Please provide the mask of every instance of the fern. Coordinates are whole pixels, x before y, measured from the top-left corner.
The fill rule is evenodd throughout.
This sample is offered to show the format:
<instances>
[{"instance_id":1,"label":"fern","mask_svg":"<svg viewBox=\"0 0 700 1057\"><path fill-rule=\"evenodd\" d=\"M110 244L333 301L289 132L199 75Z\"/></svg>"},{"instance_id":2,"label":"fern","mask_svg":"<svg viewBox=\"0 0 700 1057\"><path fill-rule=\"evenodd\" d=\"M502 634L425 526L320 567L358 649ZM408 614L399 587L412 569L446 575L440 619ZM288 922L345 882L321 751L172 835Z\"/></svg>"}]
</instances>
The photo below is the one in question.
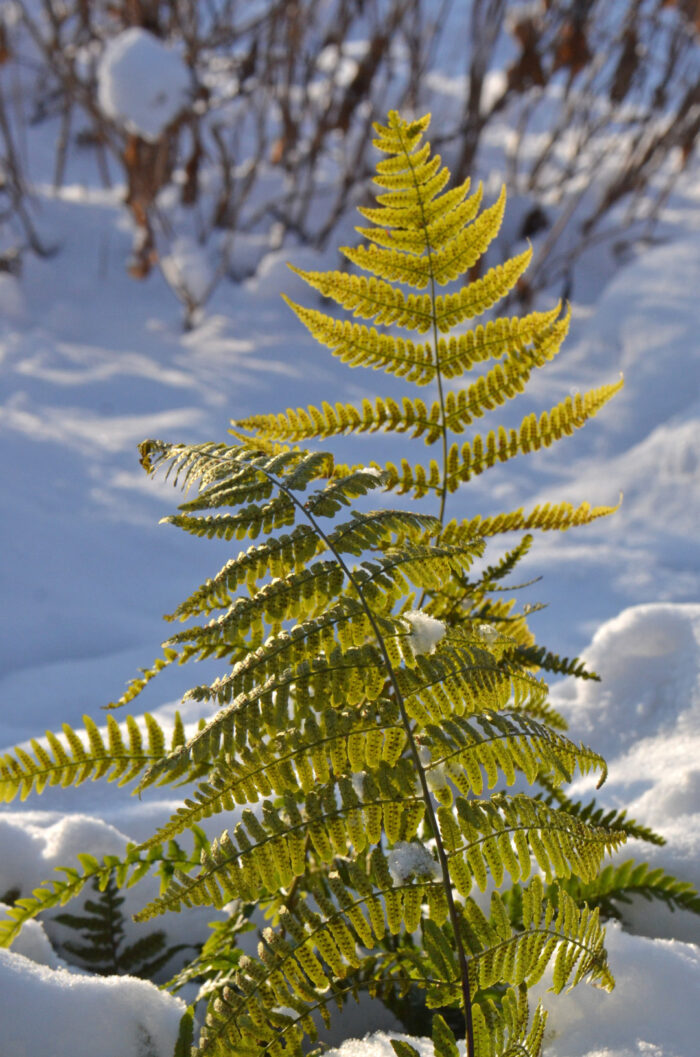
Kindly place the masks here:
<instances>
[{"instance_id":1,"label":"fern","mask_svg":"<svg viewBox=\"0 0 700 1057\"><path fill-rule=\"evenodd\" d=\"M624 915L621 905L632 903L633 896L640 896L647 900L664 902L671 911L684 910L700 915L700 895L690 883L681 881L667 874L662 867L652 868L647 864L628 860L620 864L610 864L595 878L587 882L573 877L566 882L566 889L577 900L585 900L589 905L599 907L602 915L607 918L622 919ZM556 892L551 896L556 899Z\"/></svg>"},{"instance_id":2,"label":"fern","mask_svg":"<svg viewBox=\"0 0 700 1057\"><path fill-rule=\"evenodd\" d=\"M161 929L144 935L132 943L125 944L125 924L121 908L125 899L119 895L113 876L109 876L105 888L101 890L95 880L91 883L97 898L86 900L82 914L61 913L54 916L53 921L79 933L83 942L64 940L59 949L81 965L100 975L128 975L150 978L159 971L180 951L188 949L188 944L167 945L165 934Z\"/></svg>"},{"instance_id":3,"label":"fern","mask_svg":"<svg viewBox=\"0 0 700 1057\"><path fill-rule=\"evenodd\" d=\"M93 880L116 906L116 890L157 873L161 890L136 915L141 922L199 905L230 909L201 950L172 980L173 989L196 979L208 1012L196 1041L192 1006L184 1017L178 1054L296 1057L337 1005L362 988L390 1000L421 989L432 1018L437 1057L457 1057L453 1012L460 1012L469 1057L539 1057L545 1023L544 1010L528 1011L527 992L551 963L555 991L585 979L612 988L600 917L608 895L640 880L637 873L600 881L600 863L634 831L626 820L576 808L559 788L577 773L606 774L598 753L565 737L563 720L549 704L542 669L593 677L581 664L538 647L507 581L531 545L527 536L501 559L478 571L487 538L506 531L565 530L609 514L615 508L561 503L447 522L447 498L471 478L510 458L547 446L584 425L620 389L618 381L522 420L518 429L481 428L481 420L521 393L532 375L556 357L569 325L561 308L478 324L454 334L454 328L487 312L511 290L529 263L530 251L468 279L496 236L505 206L505 193L485 209L466 183L448 190L449 174L423 141L428 117L409 123L392 113L375 140L379 151L377 207L363 210L365 244L342 251L363 274L294 271L313 288L372 327L289 302L304 327L344 363L385 371L416 387L433 386L429 401L416 395L298 408L233 422L233 442L184 446L148 439L139 448L147 472L162 471L188 494L178 514L164 520L195 537L241 542L241 548L174 610L162 656L132 682L114 707L130 703L165 666L214 657L223 664L220 677L187 691L203 708L199 727L188 738L178 723L169 741L153 719L146 719L147 745L133 716L121 728L110 714L105 737L93 722L6 755L0 773L5 798L102 777L141 790L154 783L176 782L189 788L171 818L140 845L100 862L88 855L14 906L0 926L0 943L9 944L26 919L68 901ZM422 438L436 455L426 465L410 462L339 466L329 452L303 450L295 445L360 431ZM254 905L266 914L256 957L243 954L236 943ZM386 492L431 497L438 511L386 508ZM198 823L231 813L210 842ZM545 788L537 797L508 791L517 782ZM473 896L493 885L488 915ZM187 855L174 840L193 833L194 851ZM668 899L693 900L668 883ZM396 1044L398 1057L413 1057L410 1045ZM103 924L100 899L88 911Z\"/></svg>"}]
</instances>

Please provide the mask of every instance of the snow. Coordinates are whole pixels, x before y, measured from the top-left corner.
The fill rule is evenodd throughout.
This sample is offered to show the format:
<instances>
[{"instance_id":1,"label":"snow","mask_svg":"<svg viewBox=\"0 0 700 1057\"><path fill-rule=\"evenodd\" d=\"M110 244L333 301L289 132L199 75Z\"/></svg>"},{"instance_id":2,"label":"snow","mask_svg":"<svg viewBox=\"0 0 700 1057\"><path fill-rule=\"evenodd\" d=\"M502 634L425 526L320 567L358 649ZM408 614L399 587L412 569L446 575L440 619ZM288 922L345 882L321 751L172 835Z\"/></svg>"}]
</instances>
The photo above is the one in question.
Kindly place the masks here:
<instances>
[{"instance_id":1,"label":"snow","mask_svg":"<svg viewBox=\"0 0 700 1057\"><path fill-rule=\"evenodd\" d=\"M47 880L65 879L63 873L55 873L61 865L79 868L77 854L87 851L99 860L109 854L123 856L128 839L145 838L176 809L178 802L174 796L172 801L158 804L155 811L141 811L138 816L119 819L129 827L129 838L114 825L86 814L13 810L0 819L0 895L19 889L25 897ZM219 912L194 908L182 914L174 914L154 923L136 924L130 918L159 893L159 880L149 876L138 886L123 890L124 903L122 908L126 939L129 943L159 928L165 932L168 946L205 940L208 934L208 922L221 916ZM46 911L42 918L45 934L57 949L66 940L76 941L75 931L53 919L66 909L59 906ZM95 899L94 887L89 882L78 897L72 900L69 909L72 914L80 914L87 899ZM168 979L184 960L185 954L176 957L165 967L163 979ZM211 835L219 832L220 817Z\"/></svg>"},{"instance_id":2,"label":"snow","mask_svg":"<svg viewBox=\"0 0 700 1057\"><path fill-rule=\"evenodd\" d=\"M491 645L497 641L499 636L497 629L492 625L485 623L477 625L477 631L480 636L487 644Z\"/></svg>"},{"instance_id":3,"label":"snow","mask_svg":"<svg viewBox=\"0 0 700 1057\"><path fill-rule=\"evenodd\" d=\"M700 889L700 604L649 604L628 609L602 626L583 655L589 665L602 676L602 684L577 681L556 686L551 700L568 719L572 736L600 746L610 768L605 785L595 795L598 802L612 808L626 808L630 817L658 832L667 842L660 847L637 841L628 842L617 854L616 859L642 858ZM683 911L670 912L664 904L639 899L624 911L625 922L635 931L650 936L668 936L700 942L700 918ZM572 794L583 797L593 795L593 783L583 778L572 785Z\"/></svg>"},{"instance_id":4,"label":"snow","mask_svg":"<svg viewBox=\"0 0 700 1057\"><path fill-rule=\"evenodd\" d=\"M439 876L440 872L439 866L428 849L416 841L409 842L397 841L388 853L387 858L389 871L395 884L401 884L412 877Z\"/></svg>"},{"instance_id":5,"label":"snow","mask_svg":"<svg viewBox=\"0 0 700 1057\"><path fill-rule=\"evenodd\" d=\"M41 965L14 951L0 948L0 1057L30 1057L46 1053L47 1030L50 1031L50 1057L123 1057L149 1054L153 1057L171 1057L178 1034L180 1018L185 1010L184 1001L159 990L153 983L132 977L99 977Z\"/></svg>"},{"instance_id":6,"label":"snow","mask_svg":"<svg viewBox=\"0 0 700 1057\"><path fill-rule=\"evenodd\" d=\"M413 610L402 615L402 619L410 625L409 643L415 656L422 654L433 653L446 631L446 627L442 622L419 610Z\"/></svg>"},{"instance_id":7,"label":"snow","mask_svg":"<svg viewBox=\"0 0 700 1057\"><path fill-rule=\"evenodd\" d=\"M168 125L172 123L190 100L192 83L189 71L178 52L168 48L154 35L138 27L132 27L118 34L109 41L101 57L98 69L98 101L105 114L127 130L149 141L156 141Z\"/></svg>"},{"instance_id":8,"label":"snow","mask_svg":"<svg viewBox=\"0 0 700 1057\"><path fill-rule=\"evenodd\" d=\"M47 935L43 925L40 921L34 919L26 922L12 945L12 953L23 956L33 962L53 969L67 965L57 955ZM0 902L0 918L5 916L5 912L10 909L8 904Z\"/></svg>"},{"instance_id":9,"label":"snow","mask_svg":"<svg viewBox=\"0 0 700 1057\"><path fill-rule=\"evenodd\" d=\"M198 307L205 303L215 281L215 270L211 261L205 250L192 239L183 235L174 240L167 253L160 256L160 264L166 279L182 299Z\"/></svg>"},{"instance_id":10,"label":"snow","mask_svg":"<svg viewBox=\"0 0 700 1057\"><path fill-rule=\"evenodd\" d=\"M364 791L364 785L366 774L367 773L363 771L352 773L351 779L353 790L360 801L363 801Z\"/></svg>"}]
</instances>

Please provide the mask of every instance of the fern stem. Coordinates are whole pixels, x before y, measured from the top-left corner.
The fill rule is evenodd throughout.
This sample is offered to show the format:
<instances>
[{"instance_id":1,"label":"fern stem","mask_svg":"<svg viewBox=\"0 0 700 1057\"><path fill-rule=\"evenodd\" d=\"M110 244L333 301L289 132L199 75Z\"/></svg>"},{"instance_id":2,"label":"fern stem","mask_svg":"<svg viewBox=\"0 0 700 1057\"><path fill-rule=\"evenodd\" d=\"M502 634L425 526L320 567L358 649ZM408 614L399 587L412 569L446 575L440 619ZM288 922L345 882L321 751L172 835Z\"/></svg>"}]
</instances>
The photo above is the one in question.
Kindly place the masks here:
<instances>
[{"instance_id":1,"label":"fern stem","mask_svg":"<svg viewBox=\"0 0 700 1057\"><path fill-rule=\"evenodd\" d=\"M403 147L405 156L410 168L422 219L430 277L431 319L433 334L434 354L441 419L442 449L442 483L440 496L439 521L444 524L448 477L447 472L447 431L446 416L441 367L438 351L439 343L435 309L436 298L435 279L430 242L427 234L428 224L419 185L416 180L414 166L409 152L404 144L403 135L399 131L399 137Z\"/></svg>"},{"instance_id":2,"label":"fern stem","mask_svg":"<svg viewBox=\"0 0 700 1057\"><path fill-rule=\"evenodd\" d=\"M280 481L262 467L256 467L270 480L296 505L335 557L356 593L371 625L386 667L399 709L414 765L419 778L428 821L434 837L450 919L454 935L457 957L460 970L466 1033L466 1057L475 1057L475 1048L471 1001L471 991L467 958L462 938L460 920L454 900L447 856L442 840L425 772L419 754L397 677L387 650L382 633L360 585L344 560L307 506L300 501L297 496Z\"/></svg>"}]
</instances>

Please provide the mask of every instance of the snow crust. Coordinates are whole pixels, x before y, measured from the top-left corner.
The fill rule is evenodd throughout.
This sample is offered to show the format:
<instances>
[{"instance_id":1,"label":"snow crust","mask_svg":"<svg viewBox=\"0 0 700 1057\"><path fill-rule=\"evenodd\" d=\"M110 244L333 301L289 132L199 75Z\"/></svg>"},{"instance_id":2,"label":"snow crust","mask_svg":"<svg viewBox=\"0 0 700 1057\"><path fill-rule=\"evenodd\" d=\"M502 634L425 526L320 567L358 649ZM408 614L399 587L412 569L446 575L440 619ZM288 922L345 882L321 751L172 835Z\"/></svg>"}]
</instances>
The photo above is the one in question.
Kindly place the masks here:
<instances>
[{"instance_id":1,"label":"snow crust","mask_svg":"<svg viewBox=\"0 0 700 1057\"><path fill-rule=\"evenodd\" d=\"M190 98L192 85L190 73L181 56L167 47L154 35L138 27L132 27L112 38L106 46L98 67L98 98L100 106L107 115L128 130L149 141L156 141L165 129L186 106Z\"/></svg>"}]
</instances>

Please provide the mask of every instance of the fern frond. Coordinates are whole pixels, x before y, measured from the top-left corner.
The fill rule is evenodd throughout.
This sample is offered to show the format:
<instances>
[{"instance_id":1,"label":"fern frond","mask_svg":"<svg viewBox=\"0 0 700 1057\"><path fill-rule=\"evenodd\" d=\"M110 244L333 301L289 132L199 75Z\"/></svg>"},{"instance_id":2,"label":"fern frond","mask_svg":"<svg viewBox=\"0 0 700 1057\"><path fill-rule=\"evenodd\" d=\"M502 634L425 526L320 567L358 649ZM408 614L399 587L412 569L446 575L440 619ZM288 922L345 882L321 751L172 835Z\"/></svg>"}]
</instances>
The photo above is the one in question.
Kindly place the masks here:
<instances>
[{"instance_id":1,"label":"fern frond","mask_svg":"<svg viewBox=\"0 0 700 1057\"><path fill-rule=\"evenodd\" d=\"M18 898L13 905L4 911L5 918L0 920L0 947L9 947L20 931L24 923L48 909L65 905L83 890L87 884L94 883L100 891L104 891L112 879L118 888L133 886L147 874L157 870L165 880L175 867L187 868L191 866L191 858L172 841L166 852L159 846L150 849L146 856L141 855L134 844L127 844L124 856L106 855L100 860L88 853L82 853L77 856L81 869L62 866L56 870L65 877L47 881L33 891L31 896ZM192 830L196 850L206 839L198 827Z\"/></svg>"},{"instance_id":2,"label":"fern frond","mask_svg":"<svg viewBox=\"0 0 700 1057\"><path fill-rule=\"evenodd\" d=\"M266 440L298 442L313 437L322 439L342 433L388 431L409 432L413 438L425 435L425 443L432 444L441 436L445 427L458 434L475 419L522 392L533 367L542 365L556 354L568 330L569 315L554 325L559 308L546 313L535 313L524 319L500 319L461 336L452 346L441 342L438 361L444 377L455 377L487 357L499 358L507 354L504 365L497 365L477 382L456 393L445 393L445 416L441 414L441 401L433 401L429 411L422 400L403 398L401 405L391 398L376 398L374 404L364 399L361 408L341 403L290 409L283 413L253 416L237 421L237 425ZM398 339L388 338L384 348L397 350ZM532 349L524 348L529 341L533 343Z\"/></svg>"},{"instance_id":3,"label":"fern frond","mask_svg":"<svg viewBox=\"0 0 700 1057\"><path fill-rule=\"evenodd\" d=\"M407 541L415 543L425 543L432 538L438 537L442 531L441 521L433 516L410 511L401 511L387 509L367 513L355 512L350 521L337 526L329 536L329 542L337 553L359 555L369 549L382 549L388 546L400 546ZM471 546L478 546L474 539L468 541ZM460 543L466 542L463 538Z\"/></svg>"},{"instance_id":4,"label":"fern frond","mask_svg":"<svg viewBox=\"0 0 700 1057\"><path fill-rule=\"evenodd\" d=\"M32 754L20 747L0 756L0 795L5 802L11 802L18 794L23 801L32 793L41 793L46 785L67 787L80 785L89 779L95 781L104 778L121 786L128 784L150 767L167 756L165 733L152 715L144 714L146 745L139 723L130 715L125 720L127 743L119 725L111 715L107 716L106 739L90 716L84 716L85 729L79 733L67 723L63 724L61 734L46 731L47 746L34 739L30 742ZM185 741L181 718L177 713L170 741L170 751L176 751ZM184 765L169 774L168 780L172 781L182 776L186 769Z\"/></svg>"},{"instance_id":5,"label":"fern frond","mask_svg":"<svg viewBox=\"0 0 700 1057\"><path fill-rule=\"evenodd\" d=\"M282 795L300 789L306 794L328 783L334 773L347 822L349 839L358 851L367 843L368 833L376 833L376 805L381 803L379 792L373 800L369 794L359 801L353 785L343 777L350 766L354 772L380 771L379 778L384 781L384 764L396 765L403 749L405 738L402 728L387 720L382 722L362 713L339 713L329 708L317 719L312 714L306 718L303 729L295 726L279 733L276 738L240 750L235 757L228 755L215 767L169 821L140 847L146 848L169 839L192 824L239 805L257 803L261 796Z\"/></svg>"},{"instance_id":6,"label":"fern frond","mask_svg":"<svg viewBox=\"0 0 700 1057\"><path fill-rule=\"evenodd\" d=\"M250 901L261 891L269 892L288 887L294 878L305 873L308 847L312 847L320 862L331 863L337 855L345 856L352 842L346 819L347 810L337 805L333 781L325 786L307 792L302 813L291 792L284 796L282 813L269 801L263 801L261 819L246 809L232 836L226 831L216 840L202 850L202 866L195 878L178 871L166 889L136 916L136 920L147 920L156 915L185 906L214 904L218 908L235 897ZM382 774L385 793L368 802L372 806L379 806L384 814L400 808L401 803L416 803L415 792L408 796L399 792L400 787L387 768ZM380 814L374 842L379 839L382 831ZM421 811L415 824L420 823Z\"/></svg>"},{"instance_id":7,"label":"fern frond","mask_svg":"<svg viewBox=\"0 0 700 1057\"><path fill-rule=\"evenodd\" d=\"M199 516L185 514L171 515L161 519L161 523L173 525L197 537L216 538L227 540L249 538L254 539L262 533L268 535L274 530L293 525L295 521L296 509L290 498L283 494L272 499L265 504L250 504L234 514Z\"/></svg>"},{"instance_id":8,"label":"fern frond","mask_svg":"<svg viewBox=\"0 0 700 1057\"><path fill-rule=\"evenodd\" d=\"M667 840L653 830L628 817L626 810L608 809L597 805L595 799L585 802L571 800L560 787L552 784L546 776L540 776L539 782L547 792L539 795L547 802L552 802L565 811L591 825L624 831L630 839L634 838L662 847Z\"/></svg>"},{"instance_id":9,"label":"fern frond","mask_svg":"<svg viewBox=\"0 0 700 1057\"><path fill-rule=\"evenodd\" d=\"M432 281L444 285L464 274L483 254L499 230L505 208L506 188L502 188L498 200L468 226L462 226L442 247L435 249L430 253L417 257L398 250L382 248L375 245L352 248L341 246L341 253L363 270L390 281L398 281L422 290ZM416 217L416 207L405 210L409 215L401 218L409 223L415 219L420 223L423 217L428 224L427 208L419 203ZM423 240L426 249L426 235Z\"/></svg>"},{"instance_id":10,"label":"fern frond","mask_svg":"<svg viewBox=\"0 0 700 1057\"><path fill-rule=\"evenodd\" d=\"M590 748L575 743L522 712L499 712L471 717L459 716L426 725L424 742L433 756L427 770L442 768L447 777L465 797L480 795L485 785L492 789L501 775L510 786L515 782L517 771L523 774L531 785L541 770L552 770L560 781L570 781L576 766L583 775L594 769L601 771L600 786L608 773L604 760Z\"/></svg>"},{"instance_id":11,"label":"fern frond","mask_svg":"<svg viewBox=\"0 0 700 1057\"><path fill-rule=\"evenodd\" d=\"M621 919L623 914L618 904L630 904L634 895L641 896L650 902L654 900L664 902L672 911L685 910L700 915L700 895L691 883L680 880L666 873L663 867L652 867L646 863L631 859L619 864L609 864L596 877L585 879L570 878L564 882L564 888L577 903L584 902L591 907L599 908L601 913L607 918ZM557 899L556 893L552 892L550 898Z\"/></svg>"},{"instance_id":12,"label":"fern frond","mask_svg":"<svg viewBox=\"0 0 700 1057\"><path fill-rule=\"evenodd\" d=\"M535 645L529 646L520 645L513 652L512 657L515 662L538 669L543 669L556 675L574 676L578 678L600 681L600 676L586 668L585 662L576 657L572 658L562 657L546 649Z\"/></svg>"},{"instance_id":13,"label":"fern frond","mask_svg":"<svg viewBox=\"0 0 700 1057\"><path fill-rule=\"evenodd\" d=\"M149 668L141 669L139 676L130 680L124 693L117 701L108 703L107 709L115 709L124 706L129 703L141 693L145 686L163 670L175 662L184 663L188 658L185 650L181 653L175 650L165 649L162 657L157 658Z\"/></svg>"},{"instance_id":14,"label":"fern frond","mask_svg":"<svg viewBox=\"0 0 700 1057\"><path fill-rule=\"evenodd\" d=\"M506 358L503 365L498 364L474 386L467 390L469 404L475 405L480 391L498 393L498 389L525 383L533 367L541 367L556 356L568 331L570 320L570 309L562 319L558 319L561 305L557 305L553 310L534 313L524 317L501 317L450 339L439 338L437 360L444 378L457 378L481 362Z\"/></svg>"},{"instance_id":15,"label":"fern frond","mask_svg":"<svg viewBox=\"0 0 700 1057\"><path fill-rule=\"evenodd\" d=\"M517 987L524 982L529 989L540 980L553 957L552 988L557 994L568 985L574 986L585 978L606 990L612 990L614 983L604 947L605 931L600 925L598 911L578 907L562 889L558 909L543 898L543 887L540 878L536 876L523 894L524 928L522 932L512 932L505 906L497 891L492 894L490 919L486 918L474 902L466 903L464 919L472 943L476 942L482 949L473 956L480 988L488 988L501 980Z\"/></svg>"},{"instance_id":16,"label":"fern frond","mask_svg":"<svg viewBox=\"0 0 700 1057\"><path fill-rule=\"evenodd\" d=\"M601 517L609 516L619 509L621 505L592 507L588 502L584 502L576 508L566 502L555 504L543 504L536 506L528 513L523 512L523 508L485 518L478 515L470 519L458 522L454 519L445 525L441 538L446 542L455 542L463 536L469 538L475 536L490 536L505 532L538 530L543 531L564 531L571 527L585 525Z\"/></svg>"},{"instance_id":17,"label":"fern frond","mask_svg":"<svg viewBox=\"0 0 700 1057\"><path fill-rule=\"evenodd\" d=\"M495 304L514 288L518 280L526 270L532 258L532 250L528 249L521 254L488 270L483 277L475 280L456 293L436 296L434 304L434 317L437 328L441 333L448 333L458 324L481 315Z\"/></svg>"},{"instance_id":18,"label":"fern frond","mask_svg":"<svg viewBox=\"0 0 700 1057\"><path fill-rule=\"evenodd\" d=\"M289 264L290 269L324 297L331 299L360 318L373 319L377 324L398 326L423 333L429 330L432 323L432 309L430 296L426 294L404 294L400 289L385 281L341 272L325 272L305 271Z\"/></svg>"},{"instance_id":19,"label":"fern frond","mask_svg":"<svg viewBox=\"0 0 700 1057\"><path fill-rule=\"evenodd\" d=\"M468 897L475 882L482 892L487 889L489 874L496 886L500 886L507 871L512 882L528 879L534 860L549 884L554 877L565 878L575 874L584 882L595 879L604 855L616 849L626 838L626 833L584 823L564 811L557 811L528 796L497 794L485 801L456 797L456 815L444 806L438 808L438 817L444 842L450 861L450 872L460 896Z\"/></svg>"},{"instance_id":20,"label":"fern frond","mask_svg":"<svg viewBox=\"0 0 700 1057\"><path fill-rule=\"evenodd\" d=\"M422 723L458 716L502 709L510 705L517 709L536 707L546 701L547 685L524 670L504 665L498 657L484 648L479 640L453 630L440 644L440 648L432 654L417 657L411 666L400 669L397 676L407 707L413 718Z\"/></svg>"},{"instance_id":21,"label":"fern frond","mask_svg":"<svg viewBox=\"0 0 700 1057\"><path fill-rule=\"evenodd\" d=\"M478 434L460 448L455 442L448 452L445 483L449 492L455 492L460 485L495 465L509 460L517 455L550 446L553 442L581 427L591 418L619 391L623 384L622 378L618 383L601 387L582 396L577 394L573 401L570 397L538 417L534 414L526 416L519 428L507 431L501 426L484 437ZM427 470L419 465L413 466L403 459L399 470L392 462L383 467L385 488L404 494L411 491L417 499L432 490L439 491L442 479L438 464L433 460ZM349 468L338 466L335 472L346 473Z\"/></svg>"},{"instance_id":22,"label":"fern frond","mask_svg":"<svg viewBox=\"0 0 700 1057\"><path fill-rule=\"evenodd\" d=\"M410 204L406 209L396 204L396 199L405 200L406 190L401 190L377 196L380 209L358 207L358 212L376 226L370 228L358 226L355 230L371 243L393 250L402 250L410 254L422 255L428 246L437 251L464 226L474 219L481 204L483 189L481 183L471 196L467 198L471 183L469 179L430 202L429 197L434 189L442 190L449 176L447 169L442 167L432 179L419 187L423 211L420 228L410 222L416 210ZM374 180L380 187L385 185L379 180Z\"/></svg>"},{"instance_id":23,"label":"fern frond","mask_svg":"<svg viewBox=\"0 0 700 1057\"><path fill-rule=\"evenodd\" d=\"M81 914L62 913L53 916L54 921L79 933L83 940L82 944L68 939L60 944L60 950L76 958L79 964L100 975L129 975L148 979L165 966L175 954L188 948L187 943L167 946L165 932L158 930L142 936L132 943L125 944L124 916L121 908L125 900L119 893L111 874L106 885L101 892L95 878L91 881L97 897L86 900Z\"/></svg>"},{"instance_id":24,"label":"fern frond","mask_svg":"<svg viewBox=\"0 0 700 1057\"><path fill-rule=\"evenodd\" d=\"M297 304L283 294L282 297L316 340L331 350L333 355L351 366L365 366L375 369L382 369L387 373L422 386L434 380L436 373L430 344L417 344L410 340L384 334L372 328L345 320L338 320L333 317ZM425 322L424 331L430 327L427 302L417 310L421 312ZM237 424L245 428L246 419Z\"/></svg>"},{"instance_id":25,"label":"fern frond","mask_svg":"<svg viewBox=\"0 0 700 1057\"><path fill-rule=\"evenodd\" d=\"M323 547L316 533L308 526L303 524L295 527L291 533L271 537L262 543L239 553L236 558L230 559L217 574L199 587L169 615L164 619L183 621L193 616L232 605L232 592L245 583L251 591L256 588L259 580L267 576L278 577L290 570L299 573L306 565Z\"/></svg>"}]
</instances>

